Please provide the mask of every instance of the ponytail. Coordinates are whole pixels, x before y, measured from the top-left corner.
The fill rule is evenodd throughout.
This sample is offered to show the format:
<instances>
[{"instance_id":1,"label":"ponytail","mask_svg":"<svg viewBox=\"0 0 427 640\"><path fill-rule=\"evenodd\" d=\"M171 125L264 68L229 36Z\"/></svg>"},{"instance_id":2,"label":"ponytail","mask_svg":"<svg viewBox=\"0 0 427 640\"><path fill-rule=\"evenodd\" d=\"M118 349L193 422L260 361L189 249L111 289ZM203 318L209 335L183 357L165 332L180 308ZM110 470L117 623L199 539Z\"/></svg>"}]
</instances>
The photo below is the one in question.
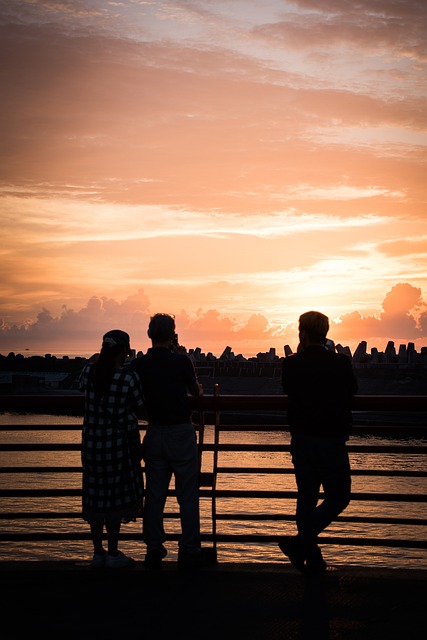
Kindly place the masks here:
<instances>
[{"instance_id":1,"label":"ponytail","mask_svg":"<svg viewBox=\"0 0 427 640\"><path fill-rule=\"evenodd\" d=\"M118 354L123 350L123 346L118 345L116 346L102 347L99 357L92 370L91 381L93 384L95 391L101 395L106 395L110 388L116 366L115 361Z\"/></svg>"}]
</instances>

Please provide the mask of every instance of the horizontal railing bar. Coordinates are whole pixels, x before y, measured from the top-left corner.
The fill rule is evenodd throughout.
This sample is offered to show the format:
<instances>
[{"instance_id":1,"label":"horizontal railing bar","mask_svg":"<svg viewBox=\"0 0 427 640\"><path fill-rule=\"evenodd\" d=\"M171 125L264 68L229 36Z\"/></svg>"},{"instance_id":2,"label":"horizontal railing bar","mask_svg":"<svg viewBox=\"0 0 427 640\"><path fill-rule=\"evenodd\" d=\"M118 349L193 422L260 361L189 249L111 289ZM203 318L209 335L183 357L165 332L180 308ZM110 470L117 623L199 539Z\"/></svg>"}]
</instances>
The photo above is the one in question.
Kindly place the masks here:
<instances>
[{"instance_id":1,"label":"horizontal railing bar","mask_svg":"<svg viewBox=\"0 0 427 640\"><path fill-rule=\"evenodd\" d=\"M375 538L339 537L327 537L320 536L318 540L320 544L355 546L366 546L423 549L427 549L427 540ZM0 542L19 542L80 541L91 540L90 532L62 533L21 533L0 533ZM275 535L245 534L228 534L218 533L214 536L210 533L201 533L202 541L211 541L235 543L277 543L281 536ZM141 541L141 534L123 532L120 540ZM166 534L167 541L176 541L180 539L180 534Z\"/></svg>"},{"instance_id":2,"label":"horizontal railing bar","mask_svg":"<svg viewBox=\"0 0 427 640\"><path fill-rule=\"evenodd\" d=\"M347 449L349 453L400 453L427 454L427 446L421 445L389 445L385 444L379 445L356 445L348 444ZM278 453L290 451L290 444L242 444L220 443L217 447L217 451L232 452L236 452L240 451L249 452L274 452ZM208 444L203 446L205 451L213 451L216 446Z\"/></svg>"},{"instance_id":3,"label":"horizontal railing bar","mask_svg":"<svg viewBox=\"0 0 427 640\"><path fill-rule=\"evenodd\" d=\"M15 412L35 412L44 413L48 410L50 414L75 415L83 416L84 407L84 394L46 395L26 394L28 395L1 395L2 411ZM189 398L194 411L252 411L262 409L270 411L286 411L288 407L288 397L282 394L268 395L214 395L207 394L199 398ZM388 411L392 412L407 411L427 411L427 395L356 395L352 401L352 411Z\"/></svg>"},{"instance_id":4,"label":"horizontal railing bar","mask_svg":"<svg viewBox=\"0 0 427 640\"><path fill-rule=\"evenodd\" d=\"M49 431L82 431L82 424L37 424L0 424L0 432L16 431L16 432Z\"/></svg>"},{"instance_id":5,"label":"horizontal railing bar","mask_svg":"<svg viewBox=\"0 0 427 640\"><path fill-rule=\"evenodd\" d=\"M353 424L350 431L350 435L369 434L378 433L380 436L383 432L392 433L405 434L405 432L415 432L425 436L427 435L427 425L419 424L408 424L406 417L402 418L402 424L389 424L391 425L375 424L370 425L364 424L358 424L355 418L353 418ZM241 422L234 424L220 424L220 431L227 432L234 432L281 431L287 432L290 428L286 420L279 423L257 423L245 424Z\"/></svg>"},{"instance_id":6,"label":"horizontal railing bar","mask_svg":"<svg viewBox=\"0 0 427 640\"><path fill-rule=\"evenodd\" d=\"M373 524L385 524L396 525L394 524L413 526L427 526L427 519L389 517L367 516L339 516L333 521L338 522ZM217 514L216 520L235 521L280 521L284 520L289 521L296 521L295 515L289 514L247 514L231 513L227 513Z\"/></svg>"},{"instance_id":7,"label":"horizontal railing bar","mask_svg":"<svg viewBox=\"0 0 427 640\"><path fill-rule=\"evenodd\" d=\"M257 409L262 409L272 411L284 411L288 409L288 397L284 395L228 395L220 395L217 397L207 395L192 404L204 410L212 409L222 411L231 411L242 410L252 412ZM427 411L427 395L356 395L352 400L352 411L388 411L392 412L401 411Z\"/></svg>"},{"instance_id":8,"label":"horizontal railing bar","mask_svg":"<svg viewBox=\"0 0 427 640\"><path fill-rule=\"evenodd\" d=\"M384 539L365 537L361 538L355 537L344 537L318 536L318 544L358 546L371 546L404 547L422 549L427 549L427 540L399 539ZM218 542L254 542L258 543L267 542L277 542L281 536L274 535L246 534L227 534L217 533L216 538Z\"/></svg>"},{"instance_id":9,"label":"horizontal railing bar","mask_svg":"<svg viewBox=\"0 0 427 640\"><path fill-rule=\"evenodd\" d=\"M218 498L244 498L248 499L261 498L296 499L297 494L296 491L264 490L232 490L222 489L218 490L206 489L201 489L199 493L200 497L211 497L214 495ZM42 497L81 497L81 489L0 489L0 497L6 498L15 497L25 497L29 498ZM383 501L410 502L427 502L427 495L421 494L379 493L370 493L359 492L350 494L353 501ZM176 496L175 490L169 490L167 496ZM323 493L319 493L319 498L323 498Z\"/></svg>"},{"instance_id":10,"label":"horizontal railing bar","mask_svg":"<svg viewBox=\"0 0 427 640\"><path fill-rule=\"evenodd\" d=\"M340 522L374 524L407 525L410 526L427 526L427 519L367 516L339 516L335 521ZM0 520L15 520L38 519L42 520L57 519L82 519L82 515L80 511L68 512L18 511L20 512L0 512ZM223 513L217 515L216 519L226 521L295 521L295 515L291 514L263 513L241 514L243 513ZM180 515L179 512L165 512L163 517L167 520L170 519L179 519Z\"/></svg>"},{"instance_id":11,"label":"horizontal railing bar","mask_svg":"<svg viewBox=\"0 0 427 640\"><path fill-rule=\"evenodd\" d=\"M296 499L297 495L297 491L252 490L236 490L218 489L214 491L217 498L263 498ZM351 501L385 501L408 502L427 502L427 495L423 494L380 493L355 492L351 494ZM319 499L323 498L324 494L320 491Z\"/></svg>"},{"instance_id":12,"label":"horizontal railing bar","mask_svg":"<svg viewBox=\"0 0 427 640\"><path fill-rule=\"evenodd\" d=\"M82 474L82 468L75 466L64 467L48 466L26 466L14 467L10 466L8 467L0 467L0 473L19 473L17 474L26 473L77 473Z\"/></svg>"},{"instance_id":13,"label":"horizontal railing bar","mask_svg":"<svg viewBox=\"0 0 427 640\"><path fill-rule=\"evenodd\" d=\"M9 474L18 473L16 474L39 473L56 473L60 474L64 473L82 473L82 468L77 466L73 467L37 466L10 466L8 467L0 467L0 473ZM293 468L269 467L217 467L217 473L240 474L294 475L295 471ZM369 476L392 477L427 477L427 471L422 471L387 469L352 469L351 476ZM141 470L145 471L143 465Z\"/></svg>"},{"instance_id":14,"label":"horizontal railing bar","mask_svg":"<svg viewBox=\"0 0 427 640\"><path fill-rule=\"evenodd\" d=\"M22 520L35 518L33 519L79 519L83 521L82 512L80 511L26 511L19 511L17 512L0 512L0 520L7 520L18 519ZM164 512L164 518L169 519L179 519L180 515L178 511L174 512Z\"/></svg>"},{"instance_id":15,"label":"horizontal railing bar","mask_svg":"<svg viewBox=\"0 0 427 640\"><path fill-rule=\"evenodd\" d=\"M292 468L270 467L228 467L222 466L217 468L217 473L242 474L252 474L291 475L295 474L295 470ZM351 469L351 476L369 476L402 477L427 477L427 471L420 470L420 471L388 469ZM0 473L2 470L0 467Z\"/></svg>"},{"instance_id":16,"label":"horizontal railing bar","mask_svg":"<svg viewBox=\"0 0 427 640\"><path fill-rule=\"evenodd\" d=\"M401 425L353 425L350 431L350 438L369 435L384 438L412 438L427 439L427 415L426 417L426 425L417 425L405 423ZM289 434L290 428L287 423L277 424L270 424L267 422L264 424L253 424L249 425L237 424L221 424L219 428L221 433L238 432L246 432L250 433L259 432L281 432Z\"/></svg>"},{"instance_id":17,"label":"horizontal railing bar","mask_svg":"<svg viewBox=\"0 0 427 640\"><path fill-rule=\"evenodd\" d=\"M269 452L273 453L290 452L290 444L241 444L221 443L217 447L213 444L203 444L203 452L208 451L241 452ZM16 451L80 451L82 446L78 443L0 443L0 450L5 452ZM350 452L365 453L398 453L427 454L427 445L355 445L349 444L346 449Z\"/></svg>"},{"instance_id":18,"label":"horizontal railing bar","mask_svg":"<svg viewBox=\"0 0 427 640\"><path fill-rule=\"evenodd\" d=\"M0 424L0 432L7 432L11 431L15 432L52 431L73 431L82 432L82 424L6 424ZM145 431L146 429L146 425L139 424L140 430ZM198 430L198 424L196 423L194 425Z\"/></svg>"},{"instance_id":19,"label":"horizontal railing bar","mask_svg":"<svg viewBox=\"0 0 427 640\"><path fill-rule=\"evenodd\" d=\"M17 451L15 452L24 451L81 451L81 443L0 443L0 451Z\"/></svg>"},{"instance_id":20,"label":"horizontal railing bar","mask_svg":"<svg viewBox=\"0 0 427 640\"><path fill-rule=\"evenodd\" d=\"M408 425L404 423L401 425L363 425L355 423L351 430L351 435L377 434L381 435L384 433L405 436L409 432L411 437L418 436L423 437L427 437L427 425ZM11 431L16 432L51 431L75 431L80 432L82 429L82 424L11 424L0 424L0 432L7 432ZM289 425L285 421L280 423L244 424L221 424L220 429L221 432L255 432L259 431L266 432L272 431L289 432ZM148 424L140 422L139 427L140 431L145 431ZM197 420L193 422L196 430L200 430ZM206 424L206 427L213 428L213 425Z\"/></svg>"},{"instance_id":21,"label":"horizontal railing bar","mask_svg":"<svg viewBox=\"0 0 427 640\"><path fill-rule=\"evenodd\" d=\"M81 489L52 489L0 489L0 497L4 498L15 497L81 497Z\"/></svg>"}]
</instances>

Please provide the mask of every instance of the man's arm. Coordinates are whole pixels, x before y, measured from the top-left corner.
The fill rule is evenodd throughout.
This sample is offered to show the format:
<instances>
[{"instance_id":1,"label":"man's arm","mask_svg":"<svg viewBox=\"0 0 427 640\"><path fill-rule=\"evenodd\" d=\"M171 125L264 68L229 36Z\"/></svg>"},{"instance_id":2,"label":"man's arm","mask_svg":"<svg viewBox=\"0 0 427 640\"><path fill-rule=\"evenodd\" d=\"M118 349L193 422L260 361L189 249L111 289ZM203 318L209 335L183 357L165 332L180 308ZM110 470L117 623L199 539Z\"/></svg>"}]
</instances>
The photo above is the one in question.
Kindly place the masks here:
<instances>
[{"instance_id":1,"label":"man's arm","mask_svg":"<svg viewBox=\"0 0 427 640\"><path fill-rule=\"evenodd\" d=\"M186 385L188 390L193 397L199 397L203 395L203 389L202 385L198 382L196 373L194 365L188 355L184 355L182 361L182 365L185 369L185 373Z\"/></svg>"},{"instance_id":2,"label":"man's arm","mask_svg":"<svg viewBox=\"0 0 427 640\"><path fill-rule=\"evenodd\" d=\"M289 389L288 383L289 379L289 373L288 371L289 367L289 363L286 358L285 358L282 363L282 369L281 382L283 391L285 395L288 395Z\"/></svg>"},{"instance_id":3,"label":"man's arm","mask_svg":"<svg viewBox=\"0 0 427 640\"><path fill-rule=\"evenodd\" d=\"M192 384L189 387L190 394L194 397L199 397L203 395L203 388L201 384L196 381Z\"/></svg>"},{"instance_id":4,"label":"man's arm","mask_svg":"<svg viewBox=\"0 0 427 640\"><path fill-rule=\"evenodd\" d=\"M353 366L351 359L347 356L343 355L346 360L343 360L346 369L345 373L346 373L349 385L349 390L352 397L358 393L358 382Z\"/></svg>"}]
</instances>

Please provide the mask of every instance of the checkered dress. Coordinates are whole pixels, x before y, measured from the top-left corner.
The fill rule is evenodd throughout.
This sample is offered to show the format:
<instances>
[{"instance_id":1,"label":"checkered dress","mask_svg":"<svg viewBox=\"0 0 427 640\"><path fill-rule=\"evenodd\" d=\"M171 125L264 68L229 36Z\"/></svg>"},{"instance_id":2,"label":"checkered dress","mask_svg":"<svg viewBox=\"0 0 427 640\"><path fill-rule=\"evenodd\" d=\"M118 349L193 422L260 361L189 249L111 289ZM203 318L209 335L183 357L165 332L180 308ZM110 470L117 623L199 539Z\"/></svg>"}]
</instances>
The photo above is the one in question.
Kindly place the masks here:
<instances>
[{"instance_id":1,"label":"checkered dress","mask_svg":"<svg viewBox=\"0 0 427 640\"><path fill-rule=\"evenodd\" d=\"M83 518L89 522L103 521L120 517L123 522L134 520L141 512L141 502L143 494L143 482L139 454L141 441L135 409L143 404L140 382L136 374L126 368L116 369L108 394L102 395L96 392L91 381L91 370L95 364L89 363L84 369L80 378L80 390L85 393L85 410L82 433L82 446L81 453L83 473L82 482L82 496Z\"/></svg>"}]
</instances>

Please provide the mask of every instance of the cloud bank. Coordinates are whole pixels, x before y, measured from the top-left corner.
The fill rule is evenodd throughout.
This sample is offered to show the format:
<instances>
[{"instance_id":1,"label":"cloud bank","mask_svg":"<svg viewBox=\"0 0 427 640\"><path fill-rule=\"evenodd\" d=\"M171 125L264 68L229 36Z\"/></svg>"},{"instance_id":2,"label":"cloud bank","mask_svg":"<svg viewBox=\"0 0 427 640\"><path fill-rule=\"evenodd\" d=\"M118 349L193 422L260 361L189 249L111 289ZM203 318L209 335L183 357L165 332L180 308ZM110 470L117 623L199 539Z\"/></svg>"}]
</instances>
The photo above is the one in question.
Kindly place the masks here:
<instances>
[{"instance_id":1,"label":"cloud bank","mask_svg":"<svg viewBox=\"0 0 427 640\"><path fill-rule=\"evenodd\" d=\"M144 290L142 289L120 302L110 298L92 296L84 307L76 311L65 307L58 316L52 315L47 308L43 308L34 319L18 326L3 323L1 329L0 352L4 355L11 351L23 353L27 350L39 353L70 354L86 356L99 350L102 335L114 327L130 332L133 349L145 351L151 345L146 333L150 316L157 312L175 312L170 309L152 309ZM286 343L296 350L298 340L297 329L298 319L284 326L273 325L263 314L252 314L244 324L213 309L207 310L200 309L195 316L189 316L183 309L175 314L180 343L188 349L199 347L206 353L211 352L218 358L226 346L230 346L234 352L249 357L274 347L278 355L282 355ZM423 301L421 290L407 283L400 283L393 286L387 293L382 303L382 311L376 315L363 315L356 311L331 320L329 336L336 342L353 349L363 340L367 341L369 346L383 349L390 339L400 343L414 342L418 348L427 345L427 304Z\"/></svg>"}]
</instances>

